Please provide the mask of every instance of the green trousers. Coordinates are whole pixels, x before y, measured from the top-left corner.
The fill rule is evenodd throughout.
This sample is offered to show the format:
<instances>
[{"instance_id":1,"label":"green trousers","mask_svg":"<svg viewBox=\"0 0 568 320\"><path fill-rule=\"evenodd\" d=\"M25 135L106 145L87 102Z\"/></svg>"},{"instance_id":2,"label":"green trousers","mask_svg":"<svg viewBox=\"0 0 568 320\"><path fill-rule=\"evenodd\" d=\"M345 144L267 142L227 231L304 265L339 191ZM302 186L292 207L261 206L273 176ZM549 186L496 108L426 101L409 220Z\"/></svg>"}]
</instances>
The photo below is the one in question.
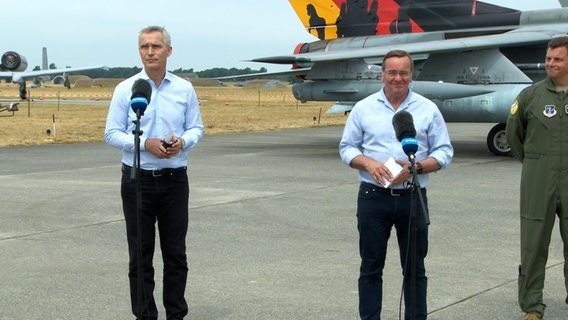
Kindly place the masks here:
<instances>
[{"instance_id":1,"label":"green trousers","mask_svg":"<svg viewBox=\"0 0 568 320\"><path fill-rule=\"evenodd\" d=\"M541 211L541 217L539 218L523 215L523 210L521 210L521 265L518 282L518 299L521 310L525 312L531 312L543 316L546 306L543 302L543 293L545 278L545 270L548 257L548 251L553 227L557 216L559 217L559 227L564 245L563 253L564 255L564 272L565 286L568 293L568 264L565 262L568 261L568 208L563 210L556 205L560 202L552 201L551 205L546 206L547 210Z\"/></svg>"}]
</instances>

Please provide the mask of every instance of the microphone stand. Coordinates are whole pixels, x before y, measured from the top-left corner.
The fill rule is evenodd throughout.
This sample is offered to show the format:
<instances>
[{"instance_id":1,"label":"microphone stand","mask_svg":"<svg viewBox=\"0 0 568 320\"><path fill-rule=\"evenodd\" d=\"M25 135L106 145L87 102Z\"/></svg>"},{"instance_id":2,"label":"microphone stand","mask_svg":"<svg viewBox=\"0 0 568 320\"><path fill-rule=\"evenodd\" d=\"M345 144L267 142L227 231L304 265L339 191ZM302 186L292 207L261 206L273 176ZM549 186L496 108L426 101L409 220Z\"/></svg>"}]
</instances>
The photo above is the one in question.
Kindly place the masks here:
<instances>
[{"instance_id":1,"label":"microphone stand","mask_svg":"<svg viewBox=\"0 0 568 320\"><path fill-rule=\"evenodd\" d=\"M423 212L425 216L424 222L428 224L426 217L426 208L424 204L423 196L419 182L417 178L417 173L415 167L415 157L413 153L408 154L410 165L410 170L412 174L411 187L410 222L410 262L411 268L410 272L411 290L411 319L414 320L416 317L416 272L416 263L417 241L417 216L416 193L418 197L422 205Z\"/></svg>"},{"instance_id":2,"label":"microphone stand","mask_svg":"<svg viewBox=\"0 0 568 320\"><path fill-rule=\"evenodd\" d=\"M133 162L135 166L131 171L130 177L135 180L137 216L136 231L137 237L137 318L142 319L143 306L142 305L144 291L144 277L142 253L142 229L141 225L142 209L141 173L140 150L140 136L144 133L140 128L140 121L142 114L140 109L136 109L136 118L133 122L135 125L135 129L132 133L134 134L134 143L135 149Z\"/></svg>"}]
</instances>

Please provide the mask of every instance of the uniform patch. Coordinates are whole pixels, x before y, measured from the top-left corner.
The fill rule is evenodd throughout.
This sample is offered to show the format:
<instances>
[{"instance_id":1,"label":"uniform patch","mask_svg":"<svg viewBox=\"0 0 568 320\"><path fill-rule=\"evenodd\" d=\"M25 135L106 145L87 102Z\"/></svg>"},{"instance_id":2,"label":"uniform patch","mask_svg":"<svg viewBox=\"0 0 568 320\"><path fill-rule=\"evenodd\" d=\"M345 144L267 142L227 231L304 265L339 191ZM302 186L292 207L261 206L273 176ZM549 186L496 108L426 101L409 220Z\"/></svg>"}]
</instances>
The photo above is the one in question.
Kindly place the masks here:
<instances>
[{"instance_id":1,"label":"uniform patch","mask_svg":"<svg viewBox=\"0 0 568 320\"><path fill-rule=\"evenodd\" d=\"M566 105L565 108L565 113L568 114L568 105Z\"/></svg>"},{"instance_id":2,"label":"uniform patch","mask_svg":"<svg viewBox=\"0 0 568 320\"><path fill-rule=\"evenodd\" d=\"M543 113L545 116L550 118L551 117L555 116L557 113L556 109L554 105L546 105L544 110Z\"/></svg>"},{"instance_id":3,"label":"uniform patch","mask_svg":"<svg viewBox=\"0 0 568 320\"><path fill-rule=\"evenodd\" d=\"M518 109L518 100L515 100L513 104L511 105L510 112L511 115L515 115L517 113ZM568 111L568 105L567 107L567 113Z\"/></svg>"}]
</instances>

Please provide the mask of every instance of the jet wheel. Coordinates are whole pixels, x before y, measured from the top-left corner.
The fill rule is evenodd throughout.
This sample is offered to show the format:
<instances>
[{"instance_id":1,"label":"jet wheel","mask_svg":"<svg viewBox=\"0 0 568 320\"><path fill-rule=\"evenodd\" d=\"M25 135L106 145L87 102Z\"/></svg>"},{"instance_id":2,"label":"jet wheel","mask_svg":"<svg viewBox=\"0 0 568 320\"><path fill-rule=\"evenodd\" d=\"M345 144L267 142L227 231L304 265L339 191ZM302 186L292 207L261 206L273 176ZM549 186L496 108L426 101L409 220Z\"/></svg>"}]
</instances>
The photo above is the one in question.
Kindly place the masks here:
<instances>
[{"instance_id":1,"label":"jet wheel","mask_svg":"<svg viewBox=\"0 0 568 320\"><path fill-rule=\"evenodd\" d=\"M499 123L492 128L488 134L487 139L487 145L490 152L497 156L511 156L512 152L506 138L506 123Z\"/></svg>"}]
</instances>

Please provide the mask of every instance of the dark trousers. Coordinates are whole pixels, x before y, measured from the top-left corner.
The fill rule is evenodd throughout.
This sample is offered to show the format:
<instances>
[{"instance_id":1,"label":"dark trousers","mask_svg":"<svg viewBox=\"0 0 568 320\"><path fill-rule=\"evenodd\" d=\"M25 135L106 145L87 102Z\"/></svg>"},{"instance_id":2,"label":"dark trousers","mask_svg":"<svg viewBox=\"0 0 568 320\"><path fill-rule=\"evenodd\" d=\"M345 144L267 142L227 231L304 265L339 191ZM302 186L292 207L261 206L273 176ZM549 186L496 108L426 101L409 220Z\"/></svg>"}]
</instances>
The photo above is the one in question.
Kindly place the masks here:
<instances>
[{"instance_id":1,"label":"dark trousers","mask_svg":"<svg viewBox=\"0 0 568 320\"><path fill-rule=\"evenodd\" d=\"M400 256L400 262L403 269L403 287L405 307L405 320L411 320L411 272L409 252L410 218L411 194L393 195L381 191L377 186L361 183L358 198L357 218L360 237L359 245L361 259L360 274L358 282L359 294L359 311L361 319L370 320L381 320L383 272L387 251L387 245L392 227L395 227L398 241ZM415 312L415 319L427 319L427 311L426 297L427 291L427 279L425 272L424 259L427 255L428 243L428 217L424 214L417 194L415 194L416 205L417 239L416 261ZM426 189L421 189L426 206Z\"/></svg>"},{"instance_id":2,"label":"dark trousers","mask_svg":"<svg viewBox=\"0 0 568 320\"><path fill-rule=\"evenodd\" d=\"M138 319L158 319L158 312L153 295L155 285L154 278L153 257L155 245L155 226L157 221L159 233L159 238L164 268L163 273L163 303L166 310L167 319L182 319L188 312L188 306L184 296L188 271L188 266L186 252L186 237L188 229L189 197L189 186L187 174L185 170L175 172L157 177L146 173L141 175L142 205L141 223L142 237L142 260L144 276L143 311L142 315L138 315L137 294L138 290L137 273L138 246L137 239L137 209L135 180L130 179L130 170L126 166L123 170L121 189L126 226L129 255L129 276L132 311Z\"/></svg>"}]
</instances>

